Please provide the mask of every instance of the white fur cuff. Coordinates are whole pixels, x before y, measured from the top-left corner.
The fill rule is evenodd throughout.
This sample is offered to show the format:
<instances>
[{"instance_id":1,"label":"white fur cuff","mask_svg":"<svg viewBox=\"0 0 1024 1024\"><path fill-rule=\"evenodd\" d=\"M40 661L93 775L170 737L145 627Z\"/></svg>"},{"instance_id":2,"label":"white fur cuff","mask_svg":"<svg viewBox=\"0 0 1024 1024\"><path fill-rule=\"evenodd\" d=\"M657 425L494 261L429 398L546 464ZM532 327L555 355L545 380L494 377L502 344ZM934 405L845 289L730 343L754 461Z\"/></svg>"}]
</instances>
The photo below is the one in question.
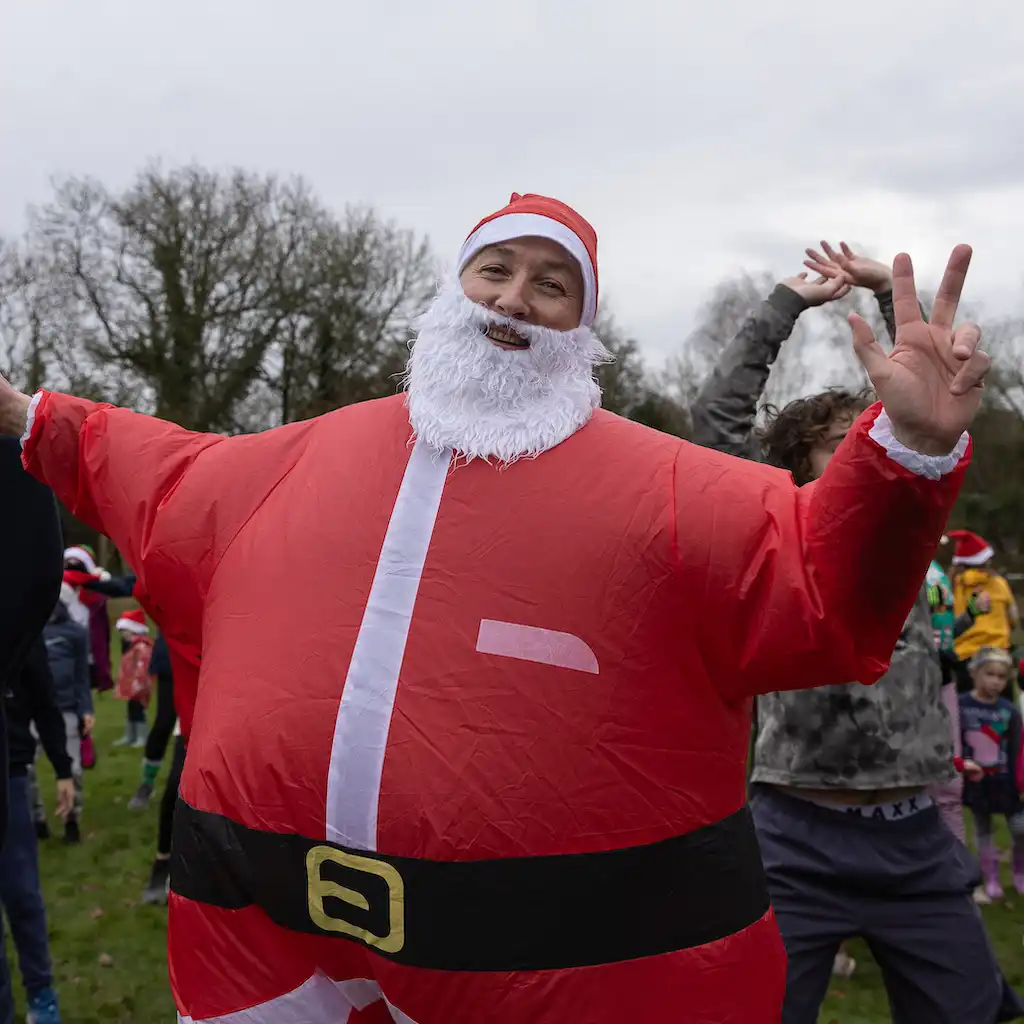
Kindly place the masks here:
<instances>
[{"instance_id":1,"label":"white fur cuff","mask_svg":"<svg viewBox=\"0 0 1024 1024\"><path fill-rule=\"evenodd\" d=\"M870 438L884 448L889 458L910 471L931 480L938 480L952 471L959 463L966 451L969 443L969 434L965 431L961 436L953 451L943 456L927 456L908 448L894 437L891 420L883 408L876 419L869 433Z\"/></svg>"},{"instance_id":2,"label":"white fur cuff","mask_svg":"<svg viewBox=\"0 0 1024 1024\"><path fill-rule=\"evenodd\" d=\"M24 448L31 435L34 423L36 410L43 394L41 389L31 399L26 418L26 426L25 431L20 440L21 447Z\"/></svg>"}]
</instances>

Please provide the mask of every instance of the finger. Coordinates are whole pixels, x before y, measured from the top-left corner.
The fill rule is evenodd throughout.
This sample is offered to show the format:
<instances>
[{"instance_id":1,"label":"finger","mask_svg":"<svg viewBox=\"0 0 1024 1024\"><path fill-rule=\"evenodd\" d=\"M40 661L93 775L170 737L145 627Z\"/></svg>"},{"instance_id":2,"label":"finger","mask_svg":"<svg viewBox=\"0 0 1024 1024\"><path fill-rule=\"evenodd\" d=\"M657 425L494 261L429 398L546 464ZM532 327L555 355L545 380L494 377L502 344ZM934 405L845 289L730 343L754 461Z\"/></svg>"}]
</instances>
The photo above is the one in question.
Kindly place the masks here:
<instances>
[{"instance_id":1,"label":"finger","mask_svg":"<svg viewBox=\"0 0 1024 1024\"><path fill-rule=\"evenodd\" d=\"M808 276L808 272L804 271L799 273L796 276L801 279L805 281Z\"/></svg>"},{"instance_id":2,"label":"finger","mask_svg":"<svg viewBox=\"0 0 1024 1024\"><path fill-rule=\"evenodd\" d=\"M828 243L822 241L822 245L831 262L846 270L849 266L849 260L844 253L835 251Z\"/></svg>"},{"instance_id":3,"label":"finger","mask_svg":"<svg viewBox=\"0 0 1024 1024\"><path fill-rule=\"evenodd\" d=\"M850 247L845 241L840 241L840 247L843 253L847 258L852 260L856 258L855 254Z\"/></svg>"},{"instance_id":4,"label":"finger","mask_svg":"<svg viewBox=\"0 0 1024 1024\"><path fill-rule=\"evenodd\" d=\"M990 368L991 360L987 353L979 350L975 352L957 373L950 385L950 393L955 396L967 395L972 389L983 387L985 378Z\"/></svg>"},{"instance_id":5,"label":"finger","mask_svg":"<svg viewBox=\"0 0 1024 1024\"><path fill-rule=\"evenodd\" d=\"M923 320L918 302L912 263L909 254L901 253L896 256L893 265L893 301L895 322L897 326Z\"/></svg>"},{"instance_id":6,"label":"finger","mask_svg":"<svg viewBox=\"0 0 1024 1024\"><path fill-rule=\"evenodd\" d=\"M846 296L852 290L852 286L847 280L844 284L838 293L833 297L838 300Z\"/></svg>"},{"instance_id":7,"label":"finger","mask_svg":"<svg viewBox=\"0 0 1024 1024\"><path fill-rule=\"evenodd\" d=\"M803 264L821 275L829 278L842 275L842 270L837 266L827 263L820 263L810 260L805 260Z\"/></svg>"},{"instance_id":8,"label":"finger","mask_svg":"<svg viewBox=\"0 0 1024 1024\"><path fill-rule=\"evenodd\" d=\"M950 256L934 302L930 324L951 330L973 251L969 245L962 244L955 247Z\"/></svg>"},{"instance_id":9,"label":"finger","mask_svg":"<svg viewBox=\"0 0 1024 1024\"><path fill-rule=\"evenodd\" d=\"M952 337L952 354L955 359L962 362L969 360L975 353L981 341L981 329L976 323L966 322L957 327Z\"/></svg>"},{"instance_id":10,"label":"finger","mask_svg":"<svg viewBox=\"0 0 1024 1024\"><path fill-rule=\"evenodd\" d=\"M839 275L830 279L823 278L820 283L826 286L827 294L833 299L846 289L848 290L848 282L844 275Z\"/></svg>"},{"instance_id":11,"label":"finger","mask_svg":"<svg viewBox=\"0 0 1024 1024\"><path fill-rule=\"evenodd\" d=\"M867 373L873 384L884 378L888 369L888 358L885 352L878 343L871 328L865 320L855 312L848 316L848 321L852 330L854 351Z\"/></svg>"},{"instance_id":12,"label":"finger","mask_svg":"<svg viewBox=\"0 0 1024 1024\"><path fill-rule=\"evenodd\" d=\"M820 264L828 264L829 262L828 258L822 255L812 248L806 248L805 252L809 259Z\"/></svg>"}]
</instances>

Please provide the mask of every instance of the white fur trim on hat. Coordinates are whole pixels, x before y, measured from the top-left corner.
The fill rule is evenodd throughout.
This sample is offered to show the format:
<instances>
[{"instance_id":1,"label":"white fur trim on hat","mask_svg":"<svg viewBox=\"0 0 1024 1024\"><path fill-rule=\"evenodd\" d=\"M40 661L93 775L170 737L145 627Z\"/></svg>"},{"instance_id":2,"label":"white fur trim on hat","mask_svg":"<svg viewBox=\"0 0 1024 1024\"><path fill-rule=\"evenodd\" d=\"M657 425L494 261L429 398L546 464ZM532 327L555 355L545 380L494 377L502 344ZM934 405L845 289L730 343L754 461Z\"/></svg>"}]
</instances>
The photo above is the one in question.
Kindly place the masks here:
<instances>
[{"instance_id":1,"label":"white fur trim on hat","mask_svg":"<svg viewBox=\"0 0 1024 1024\"><path fill-rule=\"evenodd\" d=\"M76 546L68 547L64 552L64 561L75 560L81 562L88 572L95 574L97 571L97 566L94 559L84 548Z\"/></svg>"},{"instance_id":2,"label":"white fur trim on hat","mask_svg":"<svg viewBox=\"0 0 1024 1024\"><path fill-rule=\"evenodd\" d=\"M556 220L534 213L509 213L486 222L467 239L461 248L458 259L457 273L461 273L465 266L479 251L488 246L523 237L541 237L556 242L569 252L580 266L584 285L583 307L580 324L588 326L593 323L597 310L597 290L594 268L588 251L582 240L568 227Z\"/></svg>"},{"instance_id":3,"label":"white fur trim on hat","mask_svg":"<svg viewBox=\"0 0 1024 1024\"><path fill-rule=\"evenodd\" d=\"M985 563L994 557L994 549L990 546L986 546L983 550L971 555L955 556L951 559L953 564L972 566L978 566Z\"/></svg>"},{"instance_id":4,"label":"white fur trim on hat","mask_svg":"<svg viewBox=\"0 0 1024 1024\"><path fill-rule=\"evenodd\" d=\"M118 630L125 630L137 635L147 635L149 632L149 626L139 623L131 619L119 618L114 626Z\"/></svg>"}]
</instances>

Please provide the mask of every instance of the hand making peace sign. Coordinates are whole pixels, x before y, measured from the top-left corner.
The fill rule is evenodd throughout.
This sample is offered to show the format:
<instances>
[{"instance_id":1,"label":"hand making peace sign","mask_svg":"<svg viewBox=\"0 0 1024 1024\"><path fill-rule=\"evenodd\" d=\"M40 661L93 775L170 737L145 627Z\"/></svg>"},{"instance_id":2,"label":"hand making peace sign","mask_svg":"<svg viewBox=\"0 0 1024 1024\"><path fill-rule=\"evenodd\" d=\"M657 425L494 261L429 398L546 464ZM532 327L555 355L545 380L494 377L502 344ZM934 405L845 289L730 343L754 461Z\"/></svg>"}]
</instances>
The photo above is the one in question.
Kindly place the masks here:
<instances>
[{"instance_id":1,"label":"hand making peace sign","mask_svg":"<svg viewBox=\"0 0 1024 1024\"><path fill-rule=\"evenodd\" d=\"M944 455L951 452L979 409L984 378L991 364L987 354L978 349L981 331L976 324L964 323L954 330L953 322L973 250L967 245L957 245L952 252L936 297L930 322L924 322L918 301L910 256L899 253L893 264L893 302L897 330L894 347L889 355L880 347L868 323L855 313L850 316L854 348L892 422L895 437L907 447L926 455Z\"/></svg>"}]
</instances>

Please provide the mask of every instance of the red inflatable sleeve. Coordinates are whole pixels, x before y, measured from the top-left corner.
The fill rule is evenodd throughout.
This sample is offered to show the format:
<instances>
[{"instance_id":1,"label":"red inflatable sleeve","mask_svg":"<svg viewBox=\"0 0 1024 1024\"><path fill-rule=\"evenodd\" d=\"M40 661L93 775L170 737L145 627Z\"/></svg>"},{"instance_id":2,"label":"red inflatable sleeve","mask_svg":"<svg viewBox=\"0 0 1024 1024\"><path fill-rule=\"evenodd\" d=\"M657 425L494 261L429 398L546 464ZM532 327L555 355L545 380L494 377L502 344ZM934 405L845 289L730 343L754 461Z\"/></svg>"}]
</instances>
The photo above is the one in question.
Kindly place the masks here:
<instances>
[{"instance_id":1,"label":"red inflatable sleeve","mask_svg":"<svg viewBox=\"0 0 1024 1024\"><path fill-rule=\"evenodd\" d=\"M970 460L970 448L953 471L935 482L899 466L868 434L882 407L877 403L857 420L818 481L799 489L783 471L683 445L676 463L676 522L680 570L699 586L698 614L709 674L730 698L854 681L873 683L884 673L932 559Z\"/></svg>"},{"instance_id":2,"label":"red inflatable sleeve","mask_svg":"<svg viewBox=\"0 0 1024 1024\"><path fill-rule=\"evenodd\" d=\"M195 433L160 419L56 393L43 391L23 453L24 466L51 487L72 513L112 539L138 576L135 595L164 632L171 650L176 680L175 697L184 733L188 735L201 662L203 607L210 582L225 551L249 517L298 459L309 424L295 424L258 435L234 437Z\"/></svg>"}]
</instances>

